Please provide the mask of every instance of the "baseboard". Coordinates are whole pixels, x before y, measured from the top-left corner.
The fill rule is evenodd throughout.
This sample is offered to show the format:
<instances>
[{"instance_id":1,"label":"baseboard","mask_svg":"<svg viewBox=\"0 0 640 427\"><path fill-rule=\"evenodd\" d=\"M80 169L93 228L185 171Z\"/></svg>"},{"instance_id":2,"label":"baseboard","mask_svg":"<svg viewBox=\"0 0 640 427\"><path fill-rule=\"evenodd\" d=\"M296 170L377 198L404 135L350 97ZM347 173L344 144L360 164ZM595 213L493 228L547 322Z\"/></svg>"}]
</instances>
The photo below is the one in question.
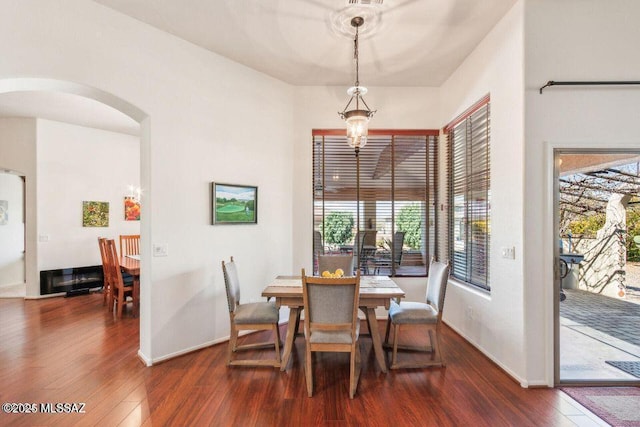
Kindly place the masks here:
<instances>
[{"instance_id":1,"label":"baseboard","mask_svg":"<svg viewBox=\"0 0 640 427\"><path fill-rule=\"evenodd\" d=\"M66 294L66 292L60 292L62 293L57 293L44 295L30 296L25 296L26 301L27 300L33 300L50 298L59 297L64 297Z\"/></svg>"},{"instance_id":2,"label":"baseboard","mask_svg":"<svg viewBox=\"0 0 640 427\"><path fill-rule=\"evenodd\" d=\"M448 323L443 321L449 327L482 353L486 357L502 370L516 382L520 384L522 388L544 387L548 387L547 383L539 380L531 381L522 378L498 360L489 352L480 345L479 345L457 328Z\"/></svg>"},{"instance_id":3,"label":"baseboard","mask_svg":"<svg viewBox=\"0 0 640 427\"><path fill-rule=\"evenodd\" d=\"M141 350L138 350L137 355L140 360L148 367L152 366L153 363L152 360L144 355Z\"/></svg>"},{"instance_id":4,"label":"baseboard","mask_svg":"<svg viewBox=\"0 0 640 427\"><path fill-rule=\"evenodd\" d=\"M224 337L213 340L194 346L181 350L152 359L145 357L139 350L138 355L148 367L174 358L179 357L192 352L198 351L205 348L225 342L229 342L229 336ZM239 333L239 337L241 337L253 333L260 332L258 331L242 331Z\"/></svg>"}]
</instances>

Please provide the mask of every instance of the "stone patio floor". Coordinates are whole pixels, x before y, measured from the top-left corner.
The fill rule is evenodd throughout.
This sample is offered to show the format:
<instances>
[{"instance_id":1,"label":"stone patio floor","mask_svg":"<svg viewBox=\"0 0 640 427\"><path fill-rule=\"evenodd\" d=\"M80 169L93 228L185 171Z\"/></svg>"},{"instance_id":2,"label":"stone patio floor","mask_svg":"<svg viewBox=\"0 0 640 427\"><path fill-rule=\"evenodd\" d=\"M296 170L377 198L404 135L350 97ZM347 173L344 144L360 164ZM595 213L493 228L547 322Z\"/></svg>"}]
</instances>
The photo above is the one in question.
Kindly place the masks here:
<instances>
[{"instance_id":1,"label":"stone patio floor","mask_svg":"<svg viewBox=\"0 0 640 427\"><path fill-rule=\"evenodd\" d=\"M560 362L561 380L631 380L640 381L640 379L605 363L605 361L636 361L640 363L640 303L607 297L579 290L565 290L566 298L560 305Z\"/></svg>"}]
</instances>

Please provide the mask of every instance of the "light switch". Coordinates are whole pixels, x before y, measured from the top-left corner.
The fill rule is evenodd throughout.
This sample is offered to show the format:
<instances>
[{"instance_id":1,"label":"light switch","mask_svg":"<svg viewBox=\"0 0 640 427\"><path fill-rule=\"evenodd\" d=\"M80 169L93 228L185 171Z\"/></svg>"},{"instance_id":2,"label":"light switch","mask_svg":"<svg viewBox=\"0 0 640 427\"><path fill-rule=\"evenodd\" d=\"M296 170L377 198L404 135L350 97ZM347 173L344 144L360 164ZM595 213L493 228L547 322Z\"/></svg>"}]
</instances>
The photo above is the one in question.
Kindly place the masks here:
<instances>
[{"instance_id":1,"label":"light switch","mask_svg":"<svg viewBox=\"0 0 640 427\"><path fill-rule=\"evenodd\" d=\"M40 234L38 237L38 241L41 242L48 242L50 240L50 236L47 234Z\"/></svg>"},{"instance_id":2,"label":"light switch","mask_svg":"<svg viewBox=\"0 0 640 427\"><path fill-rule=\"evenodd\" d=\"M515 247L502 247L501 250L502 258L507 259L515 259Z\"/></svg>"},{"instance_id":3,"label":"light switch","mask_svg":"<svg viewBox=\"0 0 640 427\"><path fill-rule=\"evenodd\" d=\"M162 244L153 244L153 256L156 257L164 257L168 256L168 246L167 242Z\"/></svg>"}]
</instances>

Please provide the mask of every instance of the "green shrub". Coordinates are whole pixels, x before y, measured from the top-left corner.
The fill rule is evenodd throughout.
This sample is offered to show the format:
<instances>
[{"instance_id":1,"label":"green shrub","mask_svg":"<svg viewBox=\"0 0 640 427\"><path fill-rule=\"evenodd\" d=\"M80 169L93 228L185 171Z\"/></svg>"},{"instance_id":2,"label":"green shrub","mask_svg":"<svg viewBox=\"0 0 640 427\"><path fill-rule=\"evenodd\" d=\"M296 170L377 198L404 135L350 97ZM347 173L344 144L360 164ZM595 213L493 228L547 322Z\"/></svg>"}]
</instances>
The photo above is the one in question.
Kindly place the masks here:
<instances>
[{"instance_id":1,"label":"green shrub","mask_svg":"<svg viewBox=\"0 0 640 427\"><path fill-rule=\"evenodd\" d=\"M422 210L419 204L415 203L414 204L408 205L400 209L396 220L397 230L405 233L404 240L404 245L408 246L411 249L416 250L421 249L422 227Z\"/></svg>"},{"instance_id":2,"label":"green shrub","mask_svg":"<svg viewBox=\"0 0 640 427\"><path fill-rule=\"evenodd\" d=\"M329 213L325 218L324 227L320 226L320 230L324 237L325 244L333 244L342 245L350 241L353 236L354 218L353 213L337 211Z\"/></svg>"}]
</instances>

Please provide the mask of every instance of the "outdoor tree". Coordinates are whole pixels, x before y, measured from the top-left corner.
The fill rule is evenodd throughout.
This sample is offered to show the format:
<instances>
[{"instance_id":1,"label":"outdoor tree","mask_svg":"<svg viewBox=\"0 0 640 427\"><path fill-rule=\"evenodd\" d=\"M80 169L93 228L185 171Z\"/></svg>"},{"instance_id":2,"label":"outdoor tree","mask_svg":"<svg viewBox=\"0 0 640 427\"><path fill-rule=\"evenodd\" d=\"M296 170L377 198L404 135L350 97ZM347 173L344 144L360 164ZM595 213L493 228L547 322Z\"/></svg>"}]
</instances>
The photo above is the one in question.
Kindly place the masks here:
<instances>
[{"instance_id":1,"label":"outdoor tree","mask_svg":"<svg viewBox=\"0 0 640 427\"><path fill-rule=\"evenodd\" d=\"M601 213L596 213L589 216L579 218L572 221L568 224L568 228L572 235L579 238L595 238L598 230L604 226L605 220L605 214Z\"/></svg>"},{"instance_id":2,"label":"outdoor tree","mask_svg":"<svg viewBox=\"0 0 640 427\"><path fill-rule=\"evenodd\" d=\"M353 214L348 212L336 211L328 214L325 218L324 229L320 228L324 237L325 243L342 245L350 241L353 236L354 219Z\"/></svg>"},{"instance_id":3,"label":"outdoor tree","mask_svg":"<svg viewBox=\"0 0 640 427\"><path fill-rule=\"evenodd\" d=\"M640 250L634 240L635 237L640 235L640 211L635 205L633 208L629 208L626 213L627 231L626 245L627 249L627 260L636 262L640 260Z\"/></svg>"},{"instance_id":4,"label":"outdoor tree","mask_svg":"<svg viewBox=\"0 0 640 427\"><path fill-rule=\"evenodd\" d=\"M422 210L419 204L415 203L414 204L408 205L400 209L396 222L398 230L405 233L404 240L405 245L412 249L421 249L421 240Z\"/></svg>"}]
</instances>

